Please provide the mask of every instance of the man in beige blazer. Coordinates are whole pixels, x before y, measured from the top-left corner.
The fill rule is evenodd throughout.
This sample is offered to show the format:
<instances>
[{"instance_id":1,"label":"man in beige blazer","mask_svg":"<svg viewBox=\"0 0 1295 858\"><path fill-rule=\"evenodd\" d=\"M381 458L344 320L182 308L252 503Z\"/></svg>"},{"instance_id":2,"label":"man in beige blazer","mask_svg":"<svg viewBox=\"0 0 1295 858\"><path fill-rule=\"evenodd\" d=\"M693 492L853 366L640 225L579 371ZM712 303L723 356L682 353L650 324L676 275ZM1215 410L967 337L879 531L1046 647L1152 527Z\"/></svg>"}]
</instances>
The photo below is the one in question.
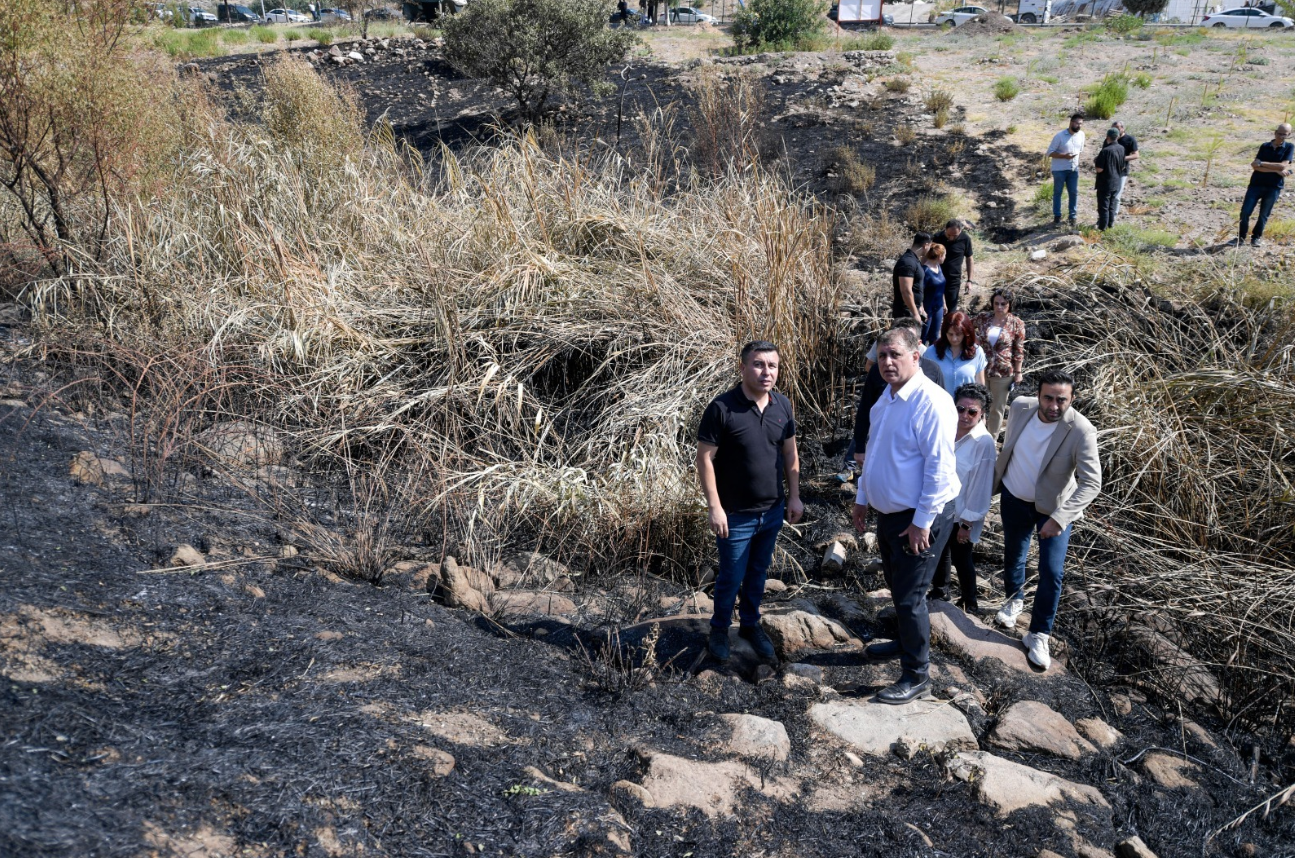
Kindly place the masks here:
<instances>
[{"instance_id":1,"label":"man in beige blazer","mask_svg":"<svg viewBox=\"0 0 1295 858\"><path fill-rule=\"evenodd\" d=\"M1026 561L1032 537L1037 532L1039 540L1039 581L1031 614L1030 631L1022 638L1031 664L1044 671L1051 665L1049 640L1060 598L1066 552L1073 524L1100 492L1102 475L1094 426L1073 407L1074 380L1068 373L1054 370L1039 375L1039 397L1018 397L1011 405L1006 436L995 469L994 493L1001 493L1001 513L1004 541L1004 584L1008 599L997 615L998 623L1012 629L1022 611Z\"/></svg>"}]
</instances>

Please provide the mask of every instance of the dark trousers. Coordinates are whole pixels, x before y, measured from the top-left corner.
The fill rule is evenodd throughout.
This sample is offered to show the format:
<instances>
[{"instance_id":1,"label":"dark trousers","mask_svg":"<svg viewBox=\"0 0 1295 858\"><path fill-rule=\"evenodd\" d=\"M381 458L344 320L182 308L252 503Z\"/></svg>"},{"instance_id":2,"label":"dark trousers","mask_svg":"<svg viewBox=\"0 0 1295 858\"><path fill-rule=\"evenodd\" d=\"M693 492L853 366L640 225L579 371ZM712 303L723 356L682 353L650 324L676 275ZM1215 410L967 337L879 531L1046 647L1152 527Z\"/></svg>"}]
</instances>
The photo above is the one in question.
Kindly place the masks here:
<instances>
[{"instance_id":1,"label":"dark trousers","mask_svg":"<svg viewBox=\"0 0 1295 858\"><path fill-rule=\"evenodd\" d=\"M958 543L958 527L951 527L948 538L938 560L931 587L931 598L947 599L951 575L951 566L956 569L960 591L959 605L969 613L978 611L977 583L973 557L973 544L969 542L965 544Z\"/></svg>"},{"instance_id":2,"label":"dark trousers","mask_svg":"<svg viewBox=\"0 0 1295 858\"><path fill-rule=\"evenodd\" d=\"M951 510L941 512L930 527L931 546L919 555L908 553L908 539L900 534L912 523L914 509L893 513L879 513L877 531L878 548L883 566L883 574L891 592L897 615L903 677L915 681L926 679L929 667L930 627L927 596L938 559L938 553L947 537L953 518Z\"/></svg>"},{"instance_id":3,"label":"dark trousers","mask_svg":"<svg viewBox=\"0 0 1295 858\"><path fill-rule=\"evenodd\" d=\"M1240 215L1240 238L1243 242L1247 236L1250 219L1257 206L1260 211L1251 237L1256 240L1261 238L1273 208L1281 193L1280 188L1249 187L1244 198Z\"/></svg>"},{"instance_id":4,"label":"dark trousers","mask_svg":"<svg viewBox=\"0 0 1295 858\"><path fill-rule=\"evenodd\" d=\"M1114 225L1119 189L1119 184L1108 186L1097 186L1096 191L1098 217L1097 226L1098 230L1104 230Z\"/></svg>"},{"instance_id":5,"label":"dark trousers","mask_svg":"<svg viewBox=\"0 0 1295 858\"><path fill-rule=\"evenodd\" d=\"M948 314L952 314L957 309L962 289L961 272L961 265L953 275L945 270L946 284L944 298Z\"/></svg>"}]
</instances>

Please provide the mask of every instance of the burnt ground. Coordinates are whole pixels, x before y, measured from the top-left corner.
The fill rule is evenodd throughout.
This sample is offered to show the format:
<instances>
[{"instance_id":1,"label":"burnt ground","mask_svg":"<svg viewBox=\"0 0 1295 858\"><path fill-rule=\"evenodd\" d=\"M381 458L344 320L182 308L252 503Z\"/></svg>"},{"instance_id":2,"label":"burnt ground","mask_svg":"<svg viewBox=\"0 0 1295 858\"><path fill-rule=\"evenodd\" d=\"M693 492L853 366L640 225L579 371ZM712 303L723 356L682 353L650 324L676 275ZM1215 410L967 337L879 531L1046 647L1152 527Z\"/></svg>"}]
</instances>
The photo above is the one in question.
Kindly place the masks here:
<instances>
[{"instance_id":1,"label":"burnt ground","mask_svg":"<svg viewBox=\"0 0 1295 858\"><path fill-rule=\"evenodd\" d=\"M1002 820L973 798L973 786L948 777L939 757L847 759L841 746L812 732L807 713L810 704L868 692L887 681L888 668L864 666L856 652L819 652L801 658L825 669L822 687L771 680L754 683L696 661L704 618L668 625L646 670L621 668L600 657L593 623L583 633L551 620L501 624L434 603L425 592L343 581L321 569L309 551L282 561L283 524L218 475L195 468L150 507L135 507L141 490L125 477L85 486L69 478L69 461L84 450L130 462L121 414L65 393L57 368L14 361L24 331L0 327L6 349L0 424L0 663L0 856L602 855L679 856L1032 856L1045 846L1064 856L1084 855L1056 807L1021 810ZM1206 738L1187 731L1173 702L1156 703L1125 687L1091 688L1075 675L1047 678L1012 673L990 661L970 665L936 651L937 687L974 685L985 693L984 714L969 718L982 744L999 711L1018 699L1040 700L1073 719L1102 716L1128 737L1122 748L1072 762L1036 753L1002 755L1099 788L1112 805L1111 814L1077 812L1079 835L1104 850L1137 832L1162 856L1196 854L1206 836L1295 777L1295 753L1265 744L1251 785L1251 738L1199 714ZM697 810L642 807L611 788L622 779L639 782L648 751L713 762L730 758L716 738L719 713L753 713L784 722L793 743L787 763L762 763L760 778L789 779L797 793L784 801L747 789L734 816L709 818ZM1287 807L1221 836L1206 854L1291 856L1295 822ZM781 598L808 597L832 614L843 596L866 607L850 624L864 638L882 628L860 592L875 581L825 579ZM1163 788L1144 775L1137 760L1151 747L1191 755L1199 787ZM846 500L821 471L808 473L816 515L844 514ZM216 562L198 572L158 570L180 542L195 544ZM672 588L646 576L636 581L584 582L580 600L628 585Z\"/></svg>"}]
</instances>

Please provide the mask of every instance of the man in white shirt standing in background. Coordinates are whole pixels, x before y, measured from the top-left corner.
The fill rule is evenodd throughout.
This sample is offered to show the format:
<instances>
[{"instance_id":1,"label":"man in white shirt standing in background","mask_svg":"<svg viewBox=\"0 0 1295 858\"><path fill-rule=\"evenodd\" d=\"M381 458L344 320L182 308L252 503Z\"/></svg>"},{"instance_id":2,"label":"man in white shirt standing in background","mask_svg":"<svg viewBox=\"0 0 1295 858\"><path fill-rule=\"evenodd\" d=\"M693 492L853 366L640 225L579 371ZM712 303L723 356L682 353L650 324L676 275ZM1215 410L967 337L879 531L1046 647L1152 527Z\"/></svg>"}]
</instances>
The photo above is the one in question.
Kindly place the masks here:
<instances>
[{"instance_id":1,"label":"man in white shirt standing in background","mask_svg":"<svg viewBox=\"0 0 1295 858\"><path fill-rule=\"evenodd\" d=\"M920 372L920 340L912 329L901 327L886 332L878 342L877 360L880 373L888 386L870 410L871 424L863 474L859 480L852 521L859 532L864 529L869 505L878 511L877 539L885 576L896 609L899 631L898 640L870 645L866 654L873 660L901 659L901 679L877 693L878 702L899 705L929 694L929 653L930 627L927 596L938 559L953 526L953 511L944 507L959 494L954 445L958 414L948 393Z\"/></svg>"},{"instance_id":2,"label":"man in white shirt standing in background","mask_svg":"<svg viewBox=\"0 0 1295 858\"><path fill-rule=\"evenodd\" d=\"M1022 638L1030 663L1045 671L1050 665L1050 637L1059 602L1066 554L1073 524L1100 492L1102 477L1095 427L1073 407L1074 379L1067 373L1052 369L1039 375L1039 397L1018 397L1011 405L1006 436L995 470L995 493L1001 491L1001 514L1004 542L1004 584L1007 600L997 616L999 624L1013 629L1024 607L1025 566L1031 541L1036 531L1039 539L1038 583L1031 615L1030 631Z\"/></svg>"},{"instance_id":3,"label":"man in white shirt standing in background","mask_svg":"<svg viewBox=\"0 0 1295 858\"><path fill-rule=\"evenodd\" d=\"M1082 129L1084 118L1082 113L1077 112L1071 115L1068 128L1057 133L1052 140L1046 154L1050 158L1053 181L1053 226L1061 224L1061 201L1063 189L1068 193L1068 222L1073 227L1077 222L1079 156L1083 151L1085 139Z\"/></svg>"}]
</instances>

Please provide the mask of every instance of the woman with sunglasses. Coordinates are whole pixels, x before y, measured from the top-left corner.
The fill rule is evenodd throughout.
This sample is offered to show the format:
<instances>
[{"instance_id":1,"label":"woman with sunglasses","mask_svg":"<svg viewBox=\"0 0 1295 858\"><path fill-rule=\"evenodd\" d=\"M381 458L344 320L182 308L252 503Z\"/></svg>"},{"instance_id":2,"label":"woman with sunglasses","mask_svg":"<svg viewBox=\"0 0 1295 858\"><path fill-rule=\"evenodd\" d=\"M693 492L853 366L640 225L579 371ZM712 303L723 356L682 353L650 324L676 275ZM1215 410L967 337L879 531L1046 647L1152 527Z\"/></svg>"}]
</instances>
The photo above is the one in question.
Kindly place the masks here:
<instances>
[{"instance_id":1,"label":"woman with sunglasses","mask_svg":"<svg viewBox=\"0 0 1295 858\"><path fill-rule=\"evenodd\" d=\"M996 458L996 443L984 425L984 417L990 402L989 390L982 384L970 383L959 386L954 395L958 416L955 444L956 470L961 487L960 494L948 504L953 507L955 526L944 546L936 568L929 599L949 600L950 565L957 569L960 594L957 604L970 616L979 612L976 574L971 547L980 540L985 517L989 511Z\"/></svg>"}]
</instances>

